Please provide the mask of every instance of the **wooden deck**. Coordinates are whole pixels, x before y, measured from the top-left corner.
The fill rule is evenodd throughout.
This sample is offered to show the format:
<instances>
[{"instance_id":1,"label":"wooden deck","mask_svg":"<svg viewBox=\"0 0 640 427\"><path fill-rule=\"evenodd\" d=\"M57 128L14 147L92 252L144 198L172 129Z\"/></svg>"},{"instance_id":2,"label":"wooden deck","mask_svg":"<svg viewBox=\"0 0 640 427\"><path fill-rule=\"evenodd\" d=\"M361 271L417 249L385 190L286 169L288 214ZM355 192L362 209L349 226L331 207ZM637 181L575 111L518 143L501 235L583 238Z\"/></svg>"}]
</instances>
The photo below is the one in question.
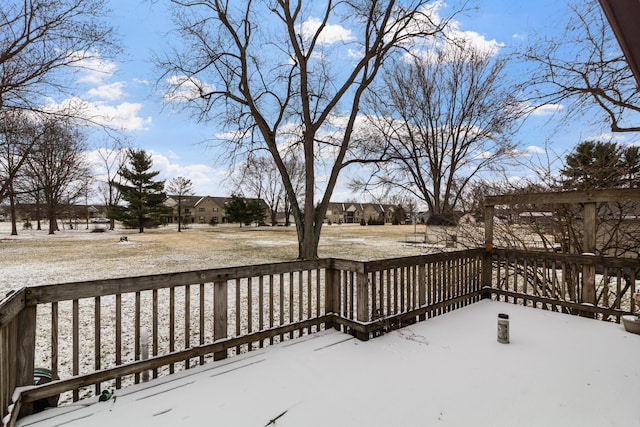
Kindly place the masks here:
<instances>
[{"instance_id":1,"label":"wooden deck","mask_svg":"<svg viewBox=\"0 0 640 427\"><path fill-rule=\"evenodd\" d=\"M61 403L74 405L107 389L120 390L141 382L141 373L149 371L154 379L185 370L331 329L350 334L363 341L477 303L482 298L492 298L512 303L617 322L632 309L632 299L640 278L640 260L481 248L430 255L365 262L331 259L260 265L23 288L4 300L0 306L0 400L3 404L3 424L13 426L20 415L29 415L31 402L62 393ZM35 388L31 387L35 367L49 368L62 379ZM143 328L150 334L148 359L141 356Z\"/></svg>"},{"instance_id":2,"label":"wooden deck","mask_svg":"<svg viewBox=\"0 0 640 427\"><path fill-rule=\"evenodd\" d=\"M361 341L341 332L329 330L198 367L115 391L115 398L99 403L95 397L21 419L17 425L21 427L83 426L106 427L133 425L140 427L221 425L230 426L437 426L539 426L543 425L588 426L637 426L636 400L640 392L640 366L636 363L640 349L640 336L626 333L621 325L494 301L485 300L452 312L387 333L373 340ZM510 314L510 345L496 342L497 313Z\"/></svg>"}]
</instances>

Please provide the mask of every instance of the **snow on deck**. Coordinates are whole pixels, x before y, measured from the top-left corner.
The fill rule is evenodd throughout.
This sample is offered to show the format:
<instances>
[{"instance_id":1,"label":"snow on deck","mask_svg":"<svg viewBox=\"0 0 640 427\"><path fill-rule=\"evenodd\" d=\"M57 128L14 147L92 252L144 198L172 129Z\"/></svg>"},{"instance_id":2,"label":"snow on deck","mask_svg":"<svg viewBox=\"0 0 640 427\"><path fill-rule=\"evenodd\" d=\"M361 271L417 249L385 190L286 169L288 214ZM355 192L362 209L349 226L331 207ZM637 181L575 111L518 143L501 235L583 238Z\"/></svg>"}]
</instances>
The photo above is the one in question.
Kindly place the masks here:
<instances>
[{"instance_id":1,"label":"snow on deck","mask_svg":"<svg viewBox=\"0 0 640 427\"><path fill-rule=\"evenodd\" d=\"M94 398L25 418L17 424L22 427L81 426L104 427L221 426L475 426L640 426L640 335L628 334L621 325L491 301L483 301L462 309L390 333L364 343L340 332L327 331L117 391L111 401L99 402ZM496 341L497 313L509 313L511 344L501 344Z\"/></svg>"}]
</instances>

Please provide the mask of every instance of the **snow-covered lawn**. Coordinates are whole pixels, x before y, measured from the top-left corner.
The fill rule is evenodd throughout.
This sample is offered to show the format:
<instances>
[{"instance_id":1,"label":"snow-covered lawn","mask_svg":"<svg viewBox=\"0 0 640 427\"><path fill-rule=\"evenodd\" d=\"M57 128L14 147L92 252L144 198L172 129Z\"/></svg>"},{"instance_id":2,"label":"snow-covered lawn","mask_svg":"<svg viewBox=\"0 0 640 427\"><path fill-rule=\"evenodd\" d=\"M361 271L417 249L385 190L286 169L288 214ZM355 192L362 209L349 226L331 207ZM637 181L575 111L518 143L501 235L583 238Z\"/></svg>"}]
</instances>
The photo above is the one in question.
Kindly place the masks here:
<instances>
[{"instance_id":1,"label":"snow-covered lawn","mask_svg":"<svg viewBox=\"0 0 640 427\"><path fill-rule=\"evenodd\" d=\"M640 395L640 336L627 333L621 325L491 301L484 301L363 343L339 332L327 331L117 391L111 401L99 402L94 398L20 420L19 426L49 427L56 425L104 427L123 426L359 426L635 426L640 425L638 402ZM497 313L509 313L511 344L499 344L496 339Z\"/></svg>"},{"instance_id":2,"label":"snow-covered lawn","mask_svg":"<svg viewBox=\"0 0 640 427\"><path fill-rule=\"evenodd\" d=\"M148 230L141 234L134 230L121 229L97 233L91 230L96 226L90 223L88 231L82 226L73 230L63 230L54 235L48 235L46 230L18 230L18 236L11 236L9 222L0 222L0 297L11 289L37 285L196 270L294 260L297 256L297 240L295 227L239 227L235 225L208 226L194 225L178 234L176 225ZM424 254L435 250L405 243L406 235L414 230L413 225L393 226L328 225L323 228L319 249L320 257L336 257L354 260L367 260ZM120 236L127 236L127 242L120 242Z\"/></svg>"}]
</instances>

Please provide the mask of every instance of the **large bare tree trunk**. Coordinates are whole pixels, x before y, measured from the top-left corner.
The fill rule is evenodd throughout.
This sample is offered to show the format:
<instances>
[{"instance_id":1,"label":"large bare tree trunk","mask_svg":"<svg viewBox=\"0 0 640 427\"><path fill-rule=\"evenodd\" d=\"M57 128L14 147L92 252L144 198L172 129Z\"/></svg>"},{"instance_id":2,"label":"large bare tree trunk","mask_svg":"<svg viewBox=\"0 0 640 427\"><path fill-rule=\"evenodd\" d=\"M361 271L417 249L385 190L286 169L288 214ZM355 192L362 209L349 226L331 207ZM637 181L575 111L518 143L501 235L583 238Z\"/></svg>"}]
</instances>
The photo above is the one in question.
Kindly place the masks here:
<instances>
[{"instance_id":1,"label":"large bare tree trunk","mask_svg":"<svg viewBox=\"0 0 640 427\"><path fill-rule=\"evenodd\" d=\"M49 202L47 207L48 217L49 221L48 234L52 235L55 234L55 231L58 231L56 213L56 209L54 203Z\"/></svg>"},{"instance_id":2,"label":"large bare tree trunk","mask_svg":"<svg viewBox=\"0 0 640 427\"><path fill-rule=\"evenodd\" d=\"M384 61L399 59L410 42L422 43L443 31L450 19L434 15L429 0L394 1L314 2L312 7L302 0L269 2L236 1L232 2L213 0L175 0L177 24L192 49L172 53L158 64L165 69L165 77L179 76L179 80L169 79L169 94L184 99L184 89L194 94L189 104L198 110L197 119L219 119L234 133L230 146L235 154L249 155L259 149L268 149L282 179L296 224L300 259L316 259L324 214L340 173L350 162L344 160L352 145L351 139L362 95L375 79ZM303 157L305 182L302 201L293 183L292 173L287 169L285 159L289 156ZM323 162L330 171L325 190L316 188L316 164ZM343 23L349 36L332 42L326 38L334 22ZM333 62L329 59L332 48L346 58L351 50L361 56ZM347 125L338 133L332 120L338 116L346 118ZM331 161L321 157L320 146L336 154ZM316 212L316 190L322 196ZM310 8L320 19L312 19ZM251 21L257 17L270 23Z\"/></svg>"},{"instance_id":3,"label":"large bare tree trunk","mask_svg":"<svg viewBox=\"0 0 640 427\"><path fill-rule=\"evenodd\" d=\"M9 195L10 203L11 223L12 221L11 228L11 235L18 235L17 231L17 227L16 220L17 222L16 213L15 200L15 196L13 192L13 188L12 184L9 184Z\"/></svg>"}]
</instances>

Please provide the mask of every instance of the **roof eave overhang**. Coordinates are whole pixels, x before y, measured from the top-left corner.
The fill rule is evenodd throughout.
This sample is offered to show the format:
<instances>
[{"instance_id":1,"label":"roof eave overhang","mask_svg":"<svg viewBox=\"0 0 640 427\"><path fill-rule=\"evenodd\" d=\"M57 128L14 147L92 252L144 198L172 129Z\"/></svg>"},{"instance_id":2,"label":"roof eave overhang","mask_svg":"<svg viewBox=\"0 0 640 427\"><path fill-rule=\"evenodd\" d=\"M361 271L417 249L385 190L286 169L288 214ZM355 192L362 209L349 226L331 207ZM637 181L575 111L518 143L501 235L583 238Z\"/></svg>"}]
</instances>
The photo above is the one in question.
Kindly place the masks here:
<instances>
[{"instance_id":1,"label":"roof eave overhang","mask_svg":"<svg viewBox=\"0 0 640 427\"><path fill-rule=\"evenodd\" d=\"M636 84L640 87L640 28L638 23L640 22L640 0L598 0L619 43L636 80Z\"/></svg>"}]
</instances>

